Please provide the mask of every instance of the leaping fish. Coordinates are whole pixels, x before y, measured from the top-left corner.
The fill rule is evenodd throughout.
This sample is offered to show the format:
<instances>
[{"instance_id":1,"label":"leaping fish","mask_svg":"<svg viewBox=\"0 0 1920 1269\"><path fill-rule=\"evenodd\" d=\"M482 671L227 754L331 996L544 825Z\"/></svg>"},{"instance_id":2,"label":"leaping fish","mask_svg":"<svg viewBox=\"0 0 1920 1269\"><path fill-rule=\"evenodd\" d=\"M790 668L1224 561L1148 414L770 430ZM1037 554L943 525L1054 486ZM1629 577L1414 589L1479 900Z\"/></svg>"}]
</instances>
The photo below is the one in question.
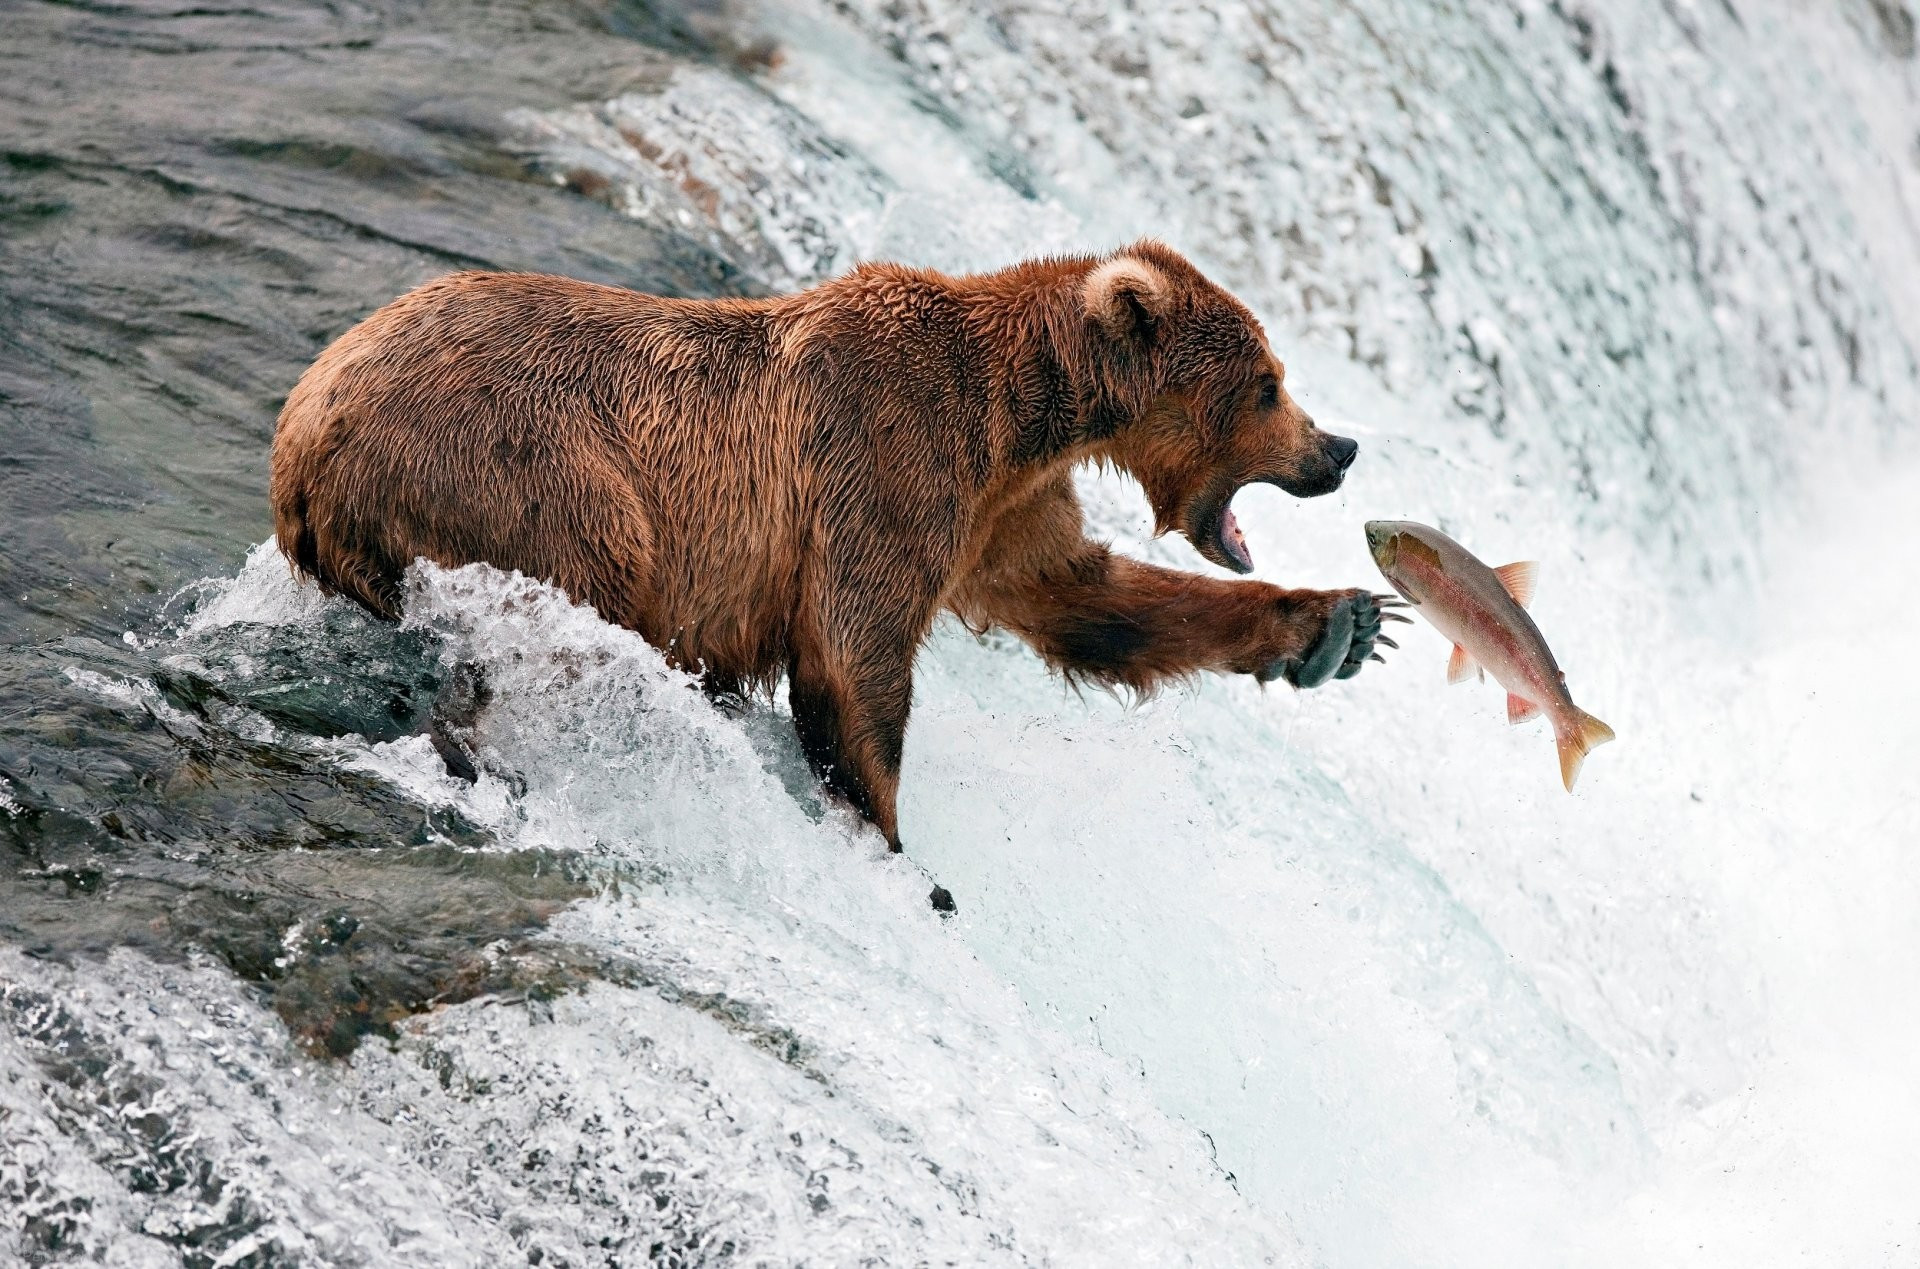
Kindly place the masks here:
<instances>
[{"instance_id":1,"label":"leaping fish","mask_svg":"<svg viewBox=\"0 0 1920 1269\"><path fill-rule=\"evenodd\" d=\"M1489 673L1507 690L1508 722L1518 725L1545 711L1555 733L1563 782L1570 793L1589 749L1616 738L1612 728L1575 705L1550 648L1526 609L1534 593L1537 565L1529 560L1491 569L1439 529L1409 521L1370 521L1365 526L1369 548L1379 568L1395 590L1455 645L1448 664L1448 682L1457 683L1477 673Z\"/></svg>"}]
</instances>

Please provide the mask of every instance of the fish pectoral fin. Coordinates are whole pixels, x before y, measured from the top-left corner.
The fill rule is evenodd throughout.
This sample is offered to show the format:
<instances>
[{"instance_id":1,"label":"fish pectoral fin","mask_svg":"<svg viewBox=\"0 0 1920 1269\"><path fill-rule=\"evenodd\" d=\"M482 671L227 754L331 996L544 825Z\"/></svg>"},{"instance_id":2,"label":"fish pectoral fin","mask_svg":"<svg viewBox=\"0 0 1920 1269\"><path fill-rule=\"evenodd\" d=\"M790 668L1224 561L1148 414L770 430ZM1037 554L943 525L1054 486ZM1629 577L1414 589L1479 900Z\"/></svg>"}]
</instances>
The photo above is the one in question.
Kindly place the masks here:
<instances>
[{"instance_id":1,"label":"fish pectoral fin","mask_svg":"<svg viewBox=\"0 0 1920 1269\"><path fill-rule=\"evenodd\" d=\"M1536 590L1538 564L1534 561L1518 561L1501 566L1493 570L1511 597L1523 608L1529 607Z\"/></svg>"},{"instance_id":2,"label":"fish pectoral fin","mask_svg":"<svg viewBox=\"0 0 1920 1269\"><path fill-rule=\"evenodd\" d=\"M1510 725L1516 725L1527 721L1537 716L1540 712L1540 707L1532 701L1510 692L1507 697L1507 714Z\"/></svg>"},{"instance_id":3,"label":"fish pectoral fin","mask_svg":"<svg viewBox=\"0 0 1920 1269\"><path fill-rule=\"evenodd\" d=\"M1557 735L1556 739L1564 785L1570 793L1587 754L1592 748L1615 739L1615 734L1609 726L1597 718L1576 708L1574 721L1568 731Z\"/></svg>"},{"instance_id":4,"label":"fish pectoral fin","mask_svg":"<svg viewBox=\"0 0 1920 1269\"><path fill-rule=\"evenodd\" d=\"M1447 675L1449 684L1457 684L1478 673L1484 678L1484 673L1463 646L1456 644L1453 648L1447 667Z\"/></svg>"}]
</instances>

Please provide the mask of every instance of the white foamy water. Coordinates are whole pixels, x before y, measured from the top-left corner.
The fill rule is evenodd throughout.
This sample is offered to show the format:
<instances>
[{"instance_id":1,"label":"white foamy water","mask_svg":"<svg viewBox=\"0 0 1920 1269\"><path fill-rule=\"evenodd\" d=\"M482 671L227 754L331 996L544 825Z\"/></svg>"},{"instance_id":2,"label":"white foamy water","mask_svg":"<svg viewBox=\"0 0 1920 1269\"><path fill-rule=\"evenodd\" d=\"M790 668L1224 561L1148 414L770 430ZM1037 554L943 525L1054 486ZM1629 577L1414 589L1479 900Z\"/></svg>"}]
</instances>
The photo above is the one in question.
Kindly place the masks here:
<instances>
[{"instance_id":1,"label":"white foamy water","mask_svg":"<svg viewBox=\"0 0 1920 1269\"><path fill-rule=\"evenodd\" d=\"M75 1217L88 1246L128 1264L174 1262L152 1235L244 1203L268 1238L319 1263L571 1263L1540 1265L1902 1265L1920 1260L1920 1028L1912 1013L1920 913L1920 683L1902 634L1920 615L1901 544L1920 485L1912 444L1920 306L1915 70L1866 2L1815 15L1781 4L1213 7L922 3L747 9L729 20L782 55L752 79L693 65L646 91L515 122L556 170L601 170L624 211L689 224L784 286L881 254L957 268L1156 233L1196 257L1262 312L1303 403L1364 447L1346 491L1307 504L1251 489L1236 507L1264 576L1296 585L1367 584L1363 519L1408 516L1440 524L1490 560L1539 559L1538 616L1581 704L1619 732L1563 794L1545 724L1509 729L1495 688L1444 685L1445 643L1423 626L1356 681L1301 695L1215 679L1138 706L1067 692L1017 642L942 628L921 660L902 794L903 860L812 794L781 710L723 718L643 644L528 582L477 569L420 576L408 616L484 666L497 695L480 732L491 773L471 790L447 780L424 742L328 742L340 760L489 825L505 844L583 850L618 883L564 913L551 935L605 955L613 981L546 1004L481 1000L432 1012L337 1067L301 1059L273 1017L215 967L5 962L14 1025L0 1032L1 1195ZM268 545L202 601L195 627L320 621ZM219 1182L159 1203L120 1178L144 1106L178 1128L180 1165ZM1206 569L1180 541L1151 542L1137 490L1089 479L1096 529L1161 562ZM112 1110L47 1081L65 1034L119 1056ZM951 923L925 909L929 875L960 900Z\"/></svg>"}]
</instances>

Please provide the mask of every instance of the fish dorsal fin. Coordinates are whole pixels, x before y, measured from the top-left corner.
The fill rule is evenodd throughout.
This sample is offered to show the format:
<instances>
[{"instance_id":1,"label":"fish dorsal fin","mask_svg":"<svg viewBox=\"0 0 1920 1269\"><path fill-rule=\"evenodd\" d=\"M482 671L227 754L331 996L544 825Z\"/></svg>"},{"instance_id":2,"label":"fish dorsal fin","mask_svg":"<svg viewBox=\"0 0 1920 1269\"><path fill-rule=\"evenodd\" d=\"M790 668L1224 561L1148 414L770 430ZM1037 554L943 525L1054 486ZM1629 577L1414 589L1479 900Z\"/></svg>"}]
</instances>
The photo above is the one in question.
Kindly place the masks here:
<instances>
[{"instance_id":1,"label":"fish dorsal fin","mask_svg":"<svg viewBox=\"0 0 1920 1269\"><path fill-rule=\"evenodd\" d=\"M1523 608L1528 607L1535 593L1537 579L1538 565L1536 561L1516 561L1493 570L1511 597Z\"/></svg>"},{"instance_id":2,"label":"fish dorsal fin","mask_svg":"<svg viewBox=\"0 0 1920 1269\"><path fill-rule=\"evenodd\" d=\"M1534 582L1540 581L1540 565L1529 559L1518 559L1510 564L1503 564L1494 571L1494 575L1513 597L1513 602L1524 608L1534 601Z\"/></svg>"},{"instance_id":3,"label":"fish dorsal fin","mask_svg":"<svg viewBox=\"0 0 1920 1269\"><path fill-rule=\"evenodd\" d=\"M1509 692L1507 699L1507 712L1509 723L1515 725L1525 722L1537 716L1540 712L1540 707L1532 701Z\"/></svg>"},{"instance_id":4,"label":"fish dorsal fin","mask_svg":"<svg viewBox=\"0 0 1920 1269\"><path fill-rule=\"evenodd\" d=\"M1453 648L1447 667L1448 683L1455 684L1462 682L1480 672L1480 668L1463 646L1456 644Z\"/></svg>"}]
</instances>

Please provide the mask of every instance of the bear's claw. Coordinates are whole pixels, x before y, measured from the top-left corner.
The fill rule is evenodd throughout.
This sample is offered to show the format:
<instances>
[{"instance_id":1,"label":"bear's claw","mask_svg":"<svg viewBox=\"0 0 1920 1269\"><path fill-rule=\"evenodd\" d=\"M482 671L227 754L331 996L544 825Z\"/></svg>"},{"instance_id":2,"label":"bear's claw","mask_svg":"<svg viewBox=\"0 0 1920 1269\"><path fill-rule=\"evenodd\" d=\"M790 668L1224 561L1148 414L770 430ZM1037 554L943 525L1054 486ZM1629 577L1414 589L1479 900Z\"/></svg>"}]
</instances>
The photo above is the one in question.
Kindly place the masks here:
<instances>
[{"instance_id":1,"label":"bear's claw","mask_svg":"<svg viewBox=\"0 0 1920 1269\"><path fill-rule=\"evenodd\" d=\"M1321 635L1303 658L1280 657L1258 676L1263 682L1280 677L1296 688L1313 688L1333 679L1348 679L1358 674L1367 660L1381 661L1375 644L1397 647L1394 641L1380 635L1383 619L1407 620L1396 613L1382 611L1384 605L1400 601L1355 590L1335 602Z\"/></svg>"}]
</instances>

